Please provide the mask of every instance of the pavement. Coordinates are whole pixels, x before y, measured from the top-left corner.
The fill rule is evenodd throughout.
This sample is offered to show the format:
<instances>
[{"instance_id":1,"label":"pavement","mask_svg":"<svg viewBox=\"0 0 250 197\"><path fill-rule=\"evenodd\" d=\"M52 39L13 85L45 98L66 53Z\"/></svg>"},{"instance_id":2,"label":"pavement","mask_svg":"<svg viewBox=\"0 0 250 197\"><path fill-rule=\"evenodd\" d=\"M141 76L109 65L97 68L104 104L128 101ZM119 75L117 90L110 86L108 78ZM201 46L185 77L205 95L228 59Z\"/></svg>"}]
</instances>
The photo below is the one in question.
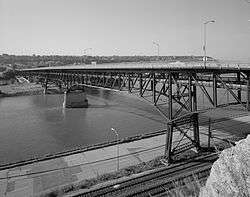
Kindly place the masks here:
<instances>
[{"instance_id":1,"label":"pavement","mask_svg":"<svg viewBox=\"0 0 250 197\"><path fill-rule=\"evenodd\" d=\"M117 171L117 145L107 147L62 157L48 160L0 171L0 197L4 196L11 197L26 197L39 195L60 187L80 182L84 180L94 178L106 173ZM164 154L165 134L128 143L119 144L119 169L126 167L148 161ZM222 129L218 128L212 131L213 135L218 137L211 142L218 142L220 138L226 138L233 137L233 135L226 132ZM238 127L244 123L246 124L250 124L250 116L244 116L233 119L235 120L232 126L237 129L236 123L239 124ZM207 127L200 126L200 136L201 144L207 144ZM183 136L179 132L175 132L173 137L174 145L175 146ZM231 120L227 120L220 124L221 128L224 124L227 128ZM184 142L188 139L184 138Z\"/></svg>"}]
</instances>

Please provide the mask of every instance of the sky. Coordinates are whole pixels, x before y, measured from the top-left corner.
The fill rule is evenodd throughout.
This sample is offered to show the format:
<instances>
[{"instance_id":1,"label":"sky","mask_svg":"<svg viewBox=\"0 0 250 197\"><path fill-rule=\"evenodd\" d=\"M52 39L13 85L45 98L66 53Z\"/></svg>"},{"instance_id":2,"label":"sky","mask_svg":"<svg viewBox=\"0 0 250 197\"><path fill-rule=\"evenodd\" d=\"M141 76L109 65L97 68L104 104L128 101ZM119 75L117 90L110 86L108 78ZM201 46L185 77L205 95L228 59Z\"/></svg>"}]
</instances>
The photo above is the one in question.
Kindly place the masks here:
<instances>
[{"instance_id":1,"label":"sky","mask_svg":"<svg viewBox=\"0 0 250 197\"><path fill-rule=\"evenodd\" d=\"M203 43L203 22L210 20L214 20L217 22L207 24L207 55L217 58L239 60L250 60L250 20L250 4L245 0L0 0L0 54L3 53L21 55L84 55L84 51L89 55L157 55L157 47L152 41L159 43L160 49L160 55L203 55L202 47Z\"/></svg>"}]
</instances>

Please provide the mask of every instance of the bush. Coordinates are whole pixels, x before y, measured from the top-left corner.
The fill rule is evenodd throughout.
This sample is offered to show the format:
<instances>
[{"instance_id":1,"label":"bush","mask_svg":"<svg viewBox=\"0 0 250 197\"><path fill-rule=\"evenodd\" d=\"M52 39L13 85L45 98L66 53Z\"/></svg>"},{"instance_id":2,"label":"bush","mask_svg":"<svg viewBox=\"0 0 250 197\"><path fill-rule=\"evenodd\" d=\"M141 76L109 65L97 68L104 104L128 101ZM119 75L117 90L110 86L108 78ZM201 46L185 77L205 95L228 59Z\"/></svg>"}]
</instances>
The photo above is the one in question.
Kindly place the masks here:
<instances>
[{"instance_id":1,"label":"bush","mask_svg":"<svg viewBox=\"0 0 250 197\"><path fill-rule=\"evenodd\" d=\"M0 72L2 72L6 71L6 67L4 67L0 66Z\"/></svg>"},{"instance_id":2,"label":"bush","mask_svg":"<svg viewBox=\"0 0 250 197\"><path fill-rule=\"evenodd\" d=\"M8 80L16 78L15 77L15 71L13 70L8 69L7 71L3 72L3 79Z\"/></svg>"}]
</instances>

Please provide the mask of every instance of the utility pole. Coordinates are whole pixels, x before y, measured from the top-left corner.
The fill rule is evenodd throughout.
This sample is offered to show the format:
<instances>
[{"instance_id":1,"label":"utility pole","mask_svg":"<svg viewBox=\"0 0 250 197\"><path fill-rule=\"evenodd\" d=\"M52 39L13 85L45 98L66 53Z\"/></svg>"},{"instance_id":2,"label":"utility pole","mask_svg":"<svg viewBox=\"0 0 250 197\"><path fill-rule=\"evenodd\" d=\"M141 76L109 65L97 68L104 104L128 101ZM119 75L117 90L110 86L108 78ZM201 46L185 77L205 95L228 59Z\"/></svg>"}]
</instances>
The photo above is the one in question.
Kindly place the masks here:
<instances>
[{"instance_id":1,"label":"utility pole","mask_svg":"<svg viewBox=\"0 0 250 197\"><path fill-rule=\"evenodd\" d=\"M204 63L204 68L206 68L206 63L207 59L206 52L206 25L210 23L214 23L215 21L216 20L212 20L204 22L204 43L203 47L204 55L204 61L203 59Z\"/></svg>"},{"instance_id":2,"label":"utility pole","mask_svg":"<svg viewBox=\"0 0 250 197\"><path fill-rule=\"evenodd\" d=\"M117 171L119 171L119 134L116 129L112 128L111 127L111 132L112 130L115 134L117 138Z\"/></svg>"},{"instance_id":3,"label":"utility pole","mask_svg":"<svg viewBox=\"0 0 250 197\"><path fill-rule=\"evenodd\" d=\"M153 44L157 46L157 52L158 59L159 61L160 50L159 52L160 48L159 50L160 46L159 43L153 41Z\"/></svg>"}]
</instances>

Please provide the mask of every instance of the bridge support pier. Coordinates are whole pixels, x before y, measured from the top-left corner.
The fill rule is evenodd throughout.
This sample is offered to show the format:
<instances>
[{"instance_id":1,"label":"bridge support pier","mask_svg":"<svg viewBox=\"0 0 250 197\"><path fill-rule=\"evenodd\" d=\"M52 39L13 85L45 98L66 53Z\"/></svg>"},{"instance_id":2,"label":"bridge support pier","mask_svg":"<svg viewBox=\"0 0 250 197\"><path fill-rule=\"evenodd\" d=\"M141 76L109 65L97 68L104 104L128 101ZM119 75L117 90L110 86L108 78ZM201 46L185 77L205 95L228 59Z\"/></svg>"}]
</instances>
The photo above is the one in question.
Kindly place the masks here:
<instances>
[{"instance_id":1,"label":"bridge support pier","mask_svg":"<svg viewBox=\"0 0 250 197\"><path fill-rule=\"evenodd\" d=\"M58 85L59 92L62 93L63 89L62 88L62 84L63 83L59 82Z\"/></svg>"},{"instance_id":2,"label":"bridge support pier","mask_svg":"<svg viewBox=\"0 0 250 197\"><path fill-rule=\"evenodd\" d=\"M43 93L46 94L48 93L48 78L46 77L44 82L42 86L43 86L44 90L43 88Z\"/></svg>"},{"instance_id":3,"label":"bridge support pier","mask_svg":"<svg viewBox=\"0 0 250 197\"><path fill-rule=\"evenodd\" d=\"M153 97L153 104L156 105L156 84L155 73L153 73L152 76L151 86Z\"/></svg>"},{"instance_id":4,"label":"bridge support pier","mask_svg":"<svg viewBox=\"0 0 250 197\"><path fill-rule=\"evenodd\" d=\"M247 90L246 101L246 105L247 111L250 111L250 73L247 73Z\"/></svg>"},{"instance_id":5,"label":"bridge support pier","mask_svg":"<svg viewBox=\"0 0 250 197\"><path fill-rule=\"evenodd\" d=\"M172 150L172 146L173 130L173 126L172 124L168 124L167 129L166 138L165 155L166 158L169 164L170 163L172 162L171 154ZM172 75L173 74L169 73L168 78L168 110L168 118L171 122L173 113L172 112L173 108L172 93Z\"/></svg>"},{"instance_id":6,"label":"bridge support pier","mask_svg":"<svg viewBox=\"0 0 250 197\"><path fill-rule=\"evenodd\" d=\"M241 77L239 76L241 76L239 71L238 73L237 71L237 82L240 86L241 82ZM241 96L241 88L238 88L237 93L238 98L241 102L242 101Z\"/></svg>"},{"instance_id":7,"label":"bridge support pier","mask_svg":"<svg viewBox=\"0 0 250 197\"><path fill-rule=\"evenodd\" d=\"M139 92L140 90L139 94L141 98L143 94L143 80L141 72L139 75Z\"/></svg>"},{"instance_id":8,"label":"bridge support pier","mask_svg":"<svg viewBox=\"0 0 250 197\"><path fill-rule=\"evenodd\" d=\"M213 73L213 99L214 107L217 107L217 77L215 73Z\"/></svg>"},{"instance_id":9,"label":"bridge support pier","mask_svg":"<svg viewBox=\"0 0 250 197\"><path fill-rule=\"evenodd\" d=\"M128 92L131 93L131 76L132 75L128 74Z\"/></svg>"},{"instance_id":10,"label":"bridge support pier","mask_svg":"<svg viewBox=\"0 0 250 197\"><path fill-rule=\"evenodd\" d=\"M198 113L194 114L194 115L192 119L193 129L194 142L195 140L197 152L200 150L200 143L199 132L199 128ZM197 88L195 84L193 84L193 90L192 94L193 98L193 111L196 112L197 112L198 108L197 92ZM193 75L194 79L196 79L196 75L197 74Z\"/></svg>"},{"instance_id":11,"label":"bridge support pier","mask_svg":"<svg viewBox=\"0 0 250 197\"><path fill-rule=\"evenodd\" d=\"M86 94L84 90L85 89L78 89L73 87L75 86L73 86L67 90L64 94L64 98L63 107L68 108L87 108L88 106L88 102Z\"/></svg>"},{"instance_id":12,"label":"bridge support pier","mask_svg":"<svg viewBox=\"0 0 250 197\"><path fill-rule=\"evenodd\" d=\"M173 162L173 157L174 155L191 148L196 148L196 152L200 151L200 147L199 128L198 116L197 91L196 84L192 81L197 79L195 73L188 74L188 83L184 85L179 84L177 79L173 73L169 73L168 78L168 91L167 95L168 101L168 118L166 138L165 151L165 155L166 159L169 164ZM177 111L173 107L173 103L177 100L181 106ZM190 142L188 143L184 143L182 147L178 149L177 146L182 142L184 138ZM184 107L188 112L187 114L181 115L181 111ZM175 133L179 131L181 136L182 134L183 136L181 139L177 140L179 136ZM180 102L184 99L185 104ZM175 141L178 141L178 145L176 145ZM172 85L176 84L176 88ZM185 97L189 98L186 101Z\"/></svg>"}]
</instances>

